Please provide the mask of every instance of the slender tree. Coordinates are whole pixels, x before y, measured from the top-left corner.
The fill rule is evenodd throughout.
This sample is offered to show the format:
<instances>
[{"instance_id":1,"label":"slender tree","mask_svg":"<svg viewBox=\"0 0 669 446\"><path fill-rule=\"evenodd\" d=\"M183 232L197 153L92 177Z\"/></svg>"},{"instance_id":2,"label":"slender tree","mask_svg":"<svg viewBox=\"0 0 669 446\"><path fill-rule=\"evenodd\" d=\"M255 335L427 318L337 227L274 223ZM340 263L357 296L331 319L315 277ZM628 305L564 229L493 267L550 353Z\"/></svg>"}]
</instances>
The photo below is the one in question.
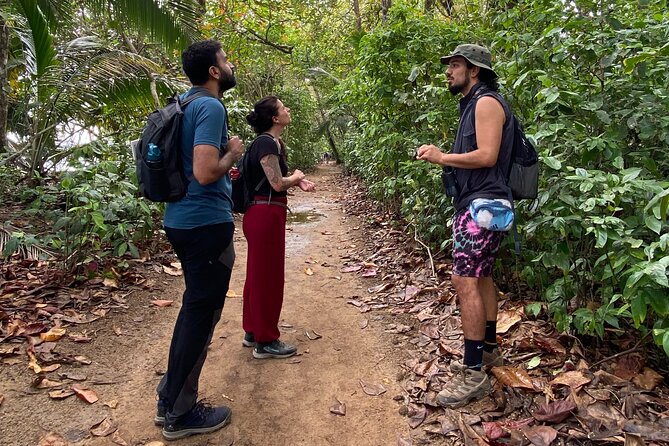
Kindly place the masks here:
<instances>
[{"instance_id":1,"label":"slender tree","mask_svg":"<svg viewBox=\"0 0 669 446\"><path fill-rule=\"evenodd\" d=\"M362 29L362 18L361 16L359 0L352 0L352 5L355 17L356 31L361 33Z\"/></svg>"},{"instance_id":2,"label":"slender tree","mask_svg":"<svg viewBox=\"0 0 669 446\"><path fill-rule=\"evenodd\" d=\"M7 138L6 140L7 126L8 102L7 92L4 87L8 84L7 77L7 66L9 47L9 27L0 11L0 153L6 152Z\"/></svg>"}]
</instances>

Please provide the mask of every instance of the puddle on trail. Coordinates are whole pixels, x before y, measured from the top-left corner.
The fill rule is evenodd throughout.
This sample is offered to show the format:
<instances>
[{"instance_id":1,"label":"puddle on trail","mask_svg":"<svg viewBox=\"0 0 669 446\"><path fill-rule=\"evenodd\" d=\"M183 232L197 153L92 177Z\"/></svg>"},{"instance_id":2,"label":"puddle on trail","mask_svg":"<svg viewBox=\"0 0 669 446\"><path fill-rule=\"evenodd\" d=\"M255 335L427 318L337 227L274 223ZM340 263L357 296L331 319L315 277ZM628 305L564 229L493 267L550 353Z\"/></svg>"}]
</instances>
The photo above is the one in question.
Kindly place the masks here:
<instances>
[{"instance_id":1,"label":"puddle on trail","mask_svg":"<svg viewBox=\"0 0 669 446\"><path fill-rule=\"evenodd\" d=\"M324 215L313 210L302 211L300 210L294 210L287 214L287 224L298 224L315 222L319 220L324 217Z\"/></svg>"}]
</instances>

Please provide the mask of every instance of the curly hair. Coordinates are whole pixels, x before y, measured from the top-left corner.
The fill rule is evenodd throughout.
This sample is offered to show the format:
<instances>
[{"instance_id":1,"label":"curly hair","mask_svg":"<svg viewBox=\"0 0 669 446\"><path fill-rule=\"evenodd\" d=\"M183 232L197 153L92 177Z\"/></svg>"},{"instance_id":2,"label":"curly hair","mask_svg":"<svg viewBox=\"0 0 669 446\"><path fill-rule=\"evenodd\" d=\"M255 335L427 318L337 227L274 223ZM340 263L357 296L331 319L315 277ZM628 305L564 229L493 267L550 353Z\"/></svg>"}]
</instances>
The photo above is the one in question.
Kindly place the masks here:
<instances>
[{"instance_id":1,"label":"curly hair","mask_svg":"<svg viewBox=\"0 0 669 446\"><path fill-rule=\"evenodd\" d=\"M184 72L187 76L193 85L202 85L206 83L209 78L209 68L218 65L217 54L222 48L221 43L214 40L205 40L192 43L182 54L182 64Z\"/></svg>"}]
</instances>

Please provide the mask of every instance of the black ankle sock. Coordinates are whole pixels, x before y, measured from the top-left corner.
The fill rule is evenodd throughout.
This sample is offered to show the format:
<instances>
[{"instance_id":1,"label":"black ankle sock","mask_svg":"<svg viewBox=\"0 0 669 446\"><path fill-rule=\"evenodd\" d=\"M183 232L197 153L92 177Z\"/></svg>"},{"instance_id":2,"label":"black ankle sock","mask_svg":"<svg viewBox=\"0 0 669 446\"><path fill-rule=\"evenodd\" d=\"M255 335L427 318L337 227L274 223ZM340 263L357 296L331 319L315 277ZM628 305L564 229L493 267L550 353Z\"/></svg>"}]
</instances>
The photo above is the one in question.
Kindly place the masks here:
<instances>
[{"instance_id":1,"label":"black ankle sock","mask_svg":"<svg viewBox=\"0 0 669 446\"><path fill-rule=\"evenodd\" d=\"M486 321L485 332L485 343L483 348L487 352L491 352L497 347L496 334L496 320L494 321Z\"/></svg>"},{"instance_id":2,"label":"black ankle sock","mask_svg":"<svg viewBox=\"0 0 669 446\"><path fill-rule=\"evenodd\" d=\"M480 371L482 366L483 354L484 340L472 340L464 339L465 353L463 361L464 365L471 369L478 370Z\"/></svg>"}]
</instances>

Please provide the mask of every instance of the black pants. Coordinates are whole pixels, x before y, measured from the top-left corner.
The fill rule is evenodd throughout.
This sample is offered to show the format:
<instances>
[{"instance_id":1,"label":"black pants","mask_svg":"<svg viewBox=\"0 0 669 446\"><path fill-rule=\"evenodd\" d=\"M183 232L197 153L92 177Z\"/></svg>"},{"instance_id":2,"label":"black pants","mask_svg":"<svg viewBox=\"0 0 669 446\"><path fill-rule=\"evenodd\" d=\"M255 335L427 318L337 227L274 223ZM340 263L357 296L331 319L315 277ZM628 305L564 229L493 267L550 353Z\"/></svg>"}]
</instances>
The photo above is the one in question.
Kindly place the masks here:
<instances>
[{"instance_id":1,"label":"black pants","mask_svg":"<svg viewBox=\"0 0 669 446\"><path fill-rule=\"evenodd\" d=\"M172 422L189 411L197 402L198 384L199 378L215 326L220 318L229 284L232 265L230 250L232 250L233 222L185 230L181 229L165 228L167 236L181 262L186 287L183 297L183 302L175 325L169 352L168 369L157 389L159 397L167 407L166 422Z\"/></svg>"}]
</instances>

